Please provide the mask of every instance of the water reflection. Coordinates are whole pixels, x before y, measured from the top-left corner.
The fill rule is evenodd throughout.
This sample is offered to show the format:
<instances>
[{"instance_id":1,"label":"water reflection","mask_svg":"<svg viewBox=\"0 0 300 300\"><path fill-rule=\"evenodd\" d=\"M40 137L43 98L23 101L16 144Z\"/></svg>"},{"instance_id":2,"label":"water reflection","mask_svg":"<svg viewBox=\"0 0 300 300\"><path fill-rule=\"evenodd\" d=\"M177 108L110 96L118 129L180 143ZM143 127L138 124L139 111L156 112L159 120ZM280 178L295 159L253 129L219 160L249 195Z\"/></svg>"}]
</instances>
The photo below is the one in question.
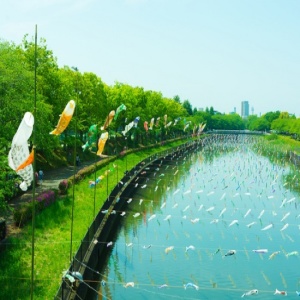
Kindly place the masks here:
<instances>
[{"instance_id":1,"label":"water reflection","mask_svg":"<svg viewBox=\"0 0 300 300\"><path fill-rule=\"evenodd\" d=\"M129 209L122 218L118 235L112 246L111 253L106 266L100 271L102 275L98 299L233 299L254 294L256 299L270 299L276 290L293 294L300 289L297 266L299 262L297 237L299 237L300 217L298 206L299 196L288 189L285 181L290 169L284 164L275 163L253 151L252 145L259 146L257 139L252 136L213 136L203 142L203 149L197 153L158 164L154 172L145 175L145 183L134 187L135 192L130 203Z\"/></svg>"}]
</instances>

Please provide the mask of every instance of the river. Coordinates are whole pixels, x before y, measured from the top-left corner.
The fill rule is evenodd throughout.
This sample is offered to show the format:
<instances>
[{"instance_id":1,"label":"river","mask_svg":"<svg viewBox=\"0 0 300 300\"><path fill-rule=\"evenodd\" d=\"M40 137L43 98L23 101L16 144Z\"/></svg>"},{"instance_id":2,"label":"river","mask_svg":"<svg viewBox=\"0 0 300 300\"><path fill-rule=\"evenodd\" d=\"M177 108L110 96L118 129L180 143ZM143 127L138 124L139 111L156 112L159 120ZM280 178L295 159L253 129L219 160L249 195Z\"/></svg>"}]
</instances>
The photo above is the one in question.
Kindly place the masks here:
<instances>
[{"instance_id":1,"label":"river","mask_svg":"<svg viewBox=\"0 0 300 300\"><path fill-rule=\"evenodd\" d=\"M235 136L216 136L205 140L202 150L180 159L166 161L161 165L157 165L156 173L146 174L144 184L133 186L135 192L131 199L120 199L131 203L122 219L117 237L111 244L111 252L106 265L100 272L99 296L94 299L237 299L247 292L255 294L255 299L271 299L276 289L283 293L295 296L300 284L299 277L299 235L300 225L299 196L288 188L290 184L284 180L290 169L284 162L277 164L253 151L252 146L257 145L259 138L245 135Z\"/></svg>"}]
</instances>

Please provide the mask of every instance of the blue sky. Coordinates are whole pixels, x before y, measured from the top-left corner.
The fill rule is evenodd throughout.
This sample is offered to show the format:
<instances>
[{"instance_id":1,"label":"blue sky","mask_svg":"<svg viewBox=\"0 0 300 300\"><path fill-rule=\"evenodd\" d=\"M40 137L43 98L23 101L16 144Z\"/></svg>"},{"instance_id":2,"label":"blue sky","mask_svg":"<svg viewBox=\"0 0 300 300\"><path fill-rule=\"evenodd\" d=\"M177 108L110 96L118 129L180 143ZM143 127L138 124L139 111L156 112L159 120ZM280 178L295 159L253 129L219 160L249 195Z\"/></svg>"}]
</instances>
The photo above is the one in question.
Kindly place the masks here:
<instances>
[{"instance_id":1,"label":"blue sky","mask_svg":"<svg viewBox=\"0 0 300 300\"><path fill-rule=\"evenodd\" d=\"M54 52L60 66L75 66L82 72L94 72L108 85L119 82L142 87L146 90L160 91L166 98L179 95L181 100L189 100L193 107L202 108L213 106L217 110L223 113L228 113L234 110L241 114L241 101L248 100L251 108L258 115L271 111L287 111L300 117L300 1L293 0L147 0L10 0L1 2L0 19L0 38L20 44L25 33L34 36L35 25L38 25L38 38L45 38L48 48Z\"/></svg>"}]
</instances>

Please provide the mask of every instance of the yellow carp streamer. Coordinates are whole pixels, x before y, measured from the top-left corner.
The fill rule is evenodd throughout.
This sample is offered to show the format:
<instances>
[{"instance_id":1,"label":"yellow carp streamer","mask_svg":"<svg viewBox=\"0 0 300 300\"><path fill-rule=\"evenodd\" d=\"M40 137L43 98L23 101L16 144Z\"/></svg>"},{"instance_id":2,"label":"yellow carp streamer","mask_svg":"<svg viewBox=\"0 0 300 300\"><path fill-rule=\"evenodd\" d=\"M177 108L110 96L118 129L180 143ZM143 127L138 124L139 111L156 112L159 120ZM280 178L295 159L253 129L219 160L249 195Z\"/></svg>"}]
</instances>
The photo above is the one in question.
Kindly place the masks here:
<instances>
[{"instance_id":1,"label":"yellow carp streamer","mask_svg":"<svg viewBox=\"0 0 300 300\"><path fill-rule=\"evenodd\" d=\"M67 127L71 120L75 109L75 102L74 100L70 100L67 104L63 112L60 117L60 118L56 127L53 131L50 132L50 134L57 135L61 134Z\"/></svg>"},{"instance_id":2,"label":"yellow carp streamer","mask_svg":"<svg viewBox=\"0 0 300 300\"><path fill-rule=\"evenodd\" d=\"M104 149L105 144L108 138L108 132L103 132L105 133L102 133L98 141L98 148L97 155L100 156L101 156L102 153Z\"/></svg>"},{"instance_id":3,"label":"yellow carp streamer","mask_svg":"<svg viewBox=\"0 0 300 300\"><path fill-rule=\"evenodd\" d=\"M174 246L169 246L171 247L167 247L165 250L166 255L167 254L174 249Z\"/></svg>"}]
</instances>

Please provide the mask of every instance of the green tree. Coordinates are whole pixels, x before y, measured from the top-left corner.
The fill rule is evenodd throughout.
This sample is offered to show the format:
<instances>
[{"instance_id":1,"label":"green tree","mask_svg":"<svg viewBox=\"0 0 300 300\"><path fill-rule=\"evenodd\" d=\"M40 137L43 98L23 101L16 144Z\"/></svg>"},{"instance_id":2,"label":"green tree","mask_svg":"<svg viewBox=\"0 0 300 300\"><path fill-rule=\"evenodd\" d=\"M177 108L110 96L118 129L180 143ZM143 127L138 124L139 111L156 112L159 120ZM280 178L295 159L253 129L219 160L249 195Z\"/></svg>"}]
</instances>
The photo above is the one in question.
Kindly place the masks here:
<instances>
[{"instance_id":1,"label":"green tree","mask_svg":"<svg viewBox=\"0 0 300 300\"><path fill-rule=\"evenodd\" d=\"M225 115L220 114L216 114L211 117L211 125L212 129L234 130L242 130L245 128L244 125L242 118L237 114L223 114Z\"/></svg>"},{"instance_id":2,"label":"green tree","mask_svg":"<svg viewBox=\"0 0 300 300\"><path fill-rule=\"evenodd\" d=\"M290 118L290 114L287 112L280 112L280 114L278 118L283 119L289 119Z\"/></svg>"},{"instance_id":3,"label":"green tree","mask_svg":"<svg viewBox=\"0 0 300 300\"><path fill-rule=\"evenodd\" d=\"M280 114L280 112L278 111L274 112L269 112L263 115L262 117L264 117L270 124L275 120L279 118Z\"/></svg>"},{"instance_id":4,"label":"green tree","mask_svg":"<svg viewBox=\"0 0 300 300\"><path fill-rule=\"evenodd\" d=\"M28 36L26 35L23 40L22 48L24 53L24 57L27 63L28 69L33 75L36 67L37 80L36 111L35 119L36 141L37 151L48 161L52 155L54 151L60 147L59 139L48 134L57 124L59 116L67 103L70 99L62 99L61 94L61 87L63 83L57 63L52 51L47 48L46 41L45 39L41 38L39 44L35 48L35 42L31 41L28 41ZM32 95L31 107L33 107L33 103L34 95ZM34 81L31 86L33 92Z\"/></svg>"},{"instance_id":5,"label":"green tree","mask_svg":"<svg viewBox=\"0 0 300 300\"><path fill-rule=\"evenodd\" d=\"M249 115L251 116L247 116L249 117L243 120L243 121L245 125L245 128L250 130L251 127L252 129L253 125L251 124L254 124L258 118L258 116L256 115Z\"/></svg>"},{"instance_id":6,"label":"green tree","mask_svg":"<svg viewBox=\"0 0 300 300\"><path fill-rule=\"evenodd\" d=\"M174 101L180 104L181 102L180 97L177 95L176 94L173 98Z\"/></svg>"},{"instance_id":7,"label":"green tree","mask_svg":"<svg viewBox=\"0 0 300 300\"><path fill-rule=\"evenodd\" d=\"M213 125L212 117L209 113L209 112L208 108L206 111L197 111L196 115L193 116L195 124L196 123L206 123L206 130L211 130L213 127L212 123Z\"/></svg>"},{"instance_id":8,"label":"green tree","mask_svg":"<svg viewBox=\"0 0 300 300\"><path fill-rule=\"evenodd\" d=\"M300 119L291 119L290 132L294 137L295 139L299 140L300 138Z\"/></svg>"},{"instance_id":9,"label":"green tree","mask_svg":"<svg viewBox=\"0 0 300 300\"><path fill-rule=\"evenodd\" d=\"M0 211L4 211L7 207L7 203L12 197L16 195L17 191L16 183L17 179L16 173L11 169L9 167L7 161L7 156L6 151L0 150Z\"/></svg>"},{"instance_id":10,"label":"green tree","mask_svg":"<svg viewBox=\"0 0 300 300\"><path fill-rule=\"evenodd\" d=\"M223 117L226 121L228 128L228 129L233 130L243 130L245 129L245 125L243 121L243 120L240 115L236 114L227 114L223 115Z\"/></svg>"},{"instance_id":11,"label":"green tree","mask_svg":"<svg viewBox=\"0 0 300 300\"><path fill-rule=\"evenodd\" d=\"M265 118L261 117L259 118L258 118L249 124L248 129L254 131L269 131L270 129L270 124Z\"/></svg>"},{"instance_id":12,"label":"green tree","mask_svg":"<svg viewBox=\"0 0 300 300\"><path fill-rule=\"evenodd\" d=\"M92 73L85 73L80 76L80 91L79 95L80 99L78 104L79 106L79 110L80 130L87 131L92 124L98 124L100 128L102 126L106 117L111 110L115 110L117 108L112 105L108 108L104 84L99 77Z\"/></svg>"},{"instance_id":13,"label":"green tree","mask_svg":"<svg viewBox=\"0 0 300 300\"><path fill-rule=\"evenodd\" d=\"M22 49L14 44L10 44L6 42L1 42L0 45L0 126L0 136L3 142L3 145L8 145L12 138L23 116L26 111L33 111L33 94L34 74L28 70L28 66Z\"/></svg>"},{"instance_id":14,"label":"green tree","mask_svg":"<svg viewBox=\"0 0 300 300\"><path fill-rule=\"evenodd\" d=\"M296 139L298 139L300 135L300 119L288 118L278 118L272 122L271 129L277 131L278 133L285 134L293 135Z\"/></svg>"},{"instance_id":15,"label":"green tree","mask_svg":"<svg viewBox=\"0 0 300 300\"><path fill-rule=\"evenodd\" d=\"M184 102L182 104L183 108L185 108L185 109L190 116L194 114L193 113L191 102L190 104L189 100L184 100Z\"/></svg>"}]
</instances>

